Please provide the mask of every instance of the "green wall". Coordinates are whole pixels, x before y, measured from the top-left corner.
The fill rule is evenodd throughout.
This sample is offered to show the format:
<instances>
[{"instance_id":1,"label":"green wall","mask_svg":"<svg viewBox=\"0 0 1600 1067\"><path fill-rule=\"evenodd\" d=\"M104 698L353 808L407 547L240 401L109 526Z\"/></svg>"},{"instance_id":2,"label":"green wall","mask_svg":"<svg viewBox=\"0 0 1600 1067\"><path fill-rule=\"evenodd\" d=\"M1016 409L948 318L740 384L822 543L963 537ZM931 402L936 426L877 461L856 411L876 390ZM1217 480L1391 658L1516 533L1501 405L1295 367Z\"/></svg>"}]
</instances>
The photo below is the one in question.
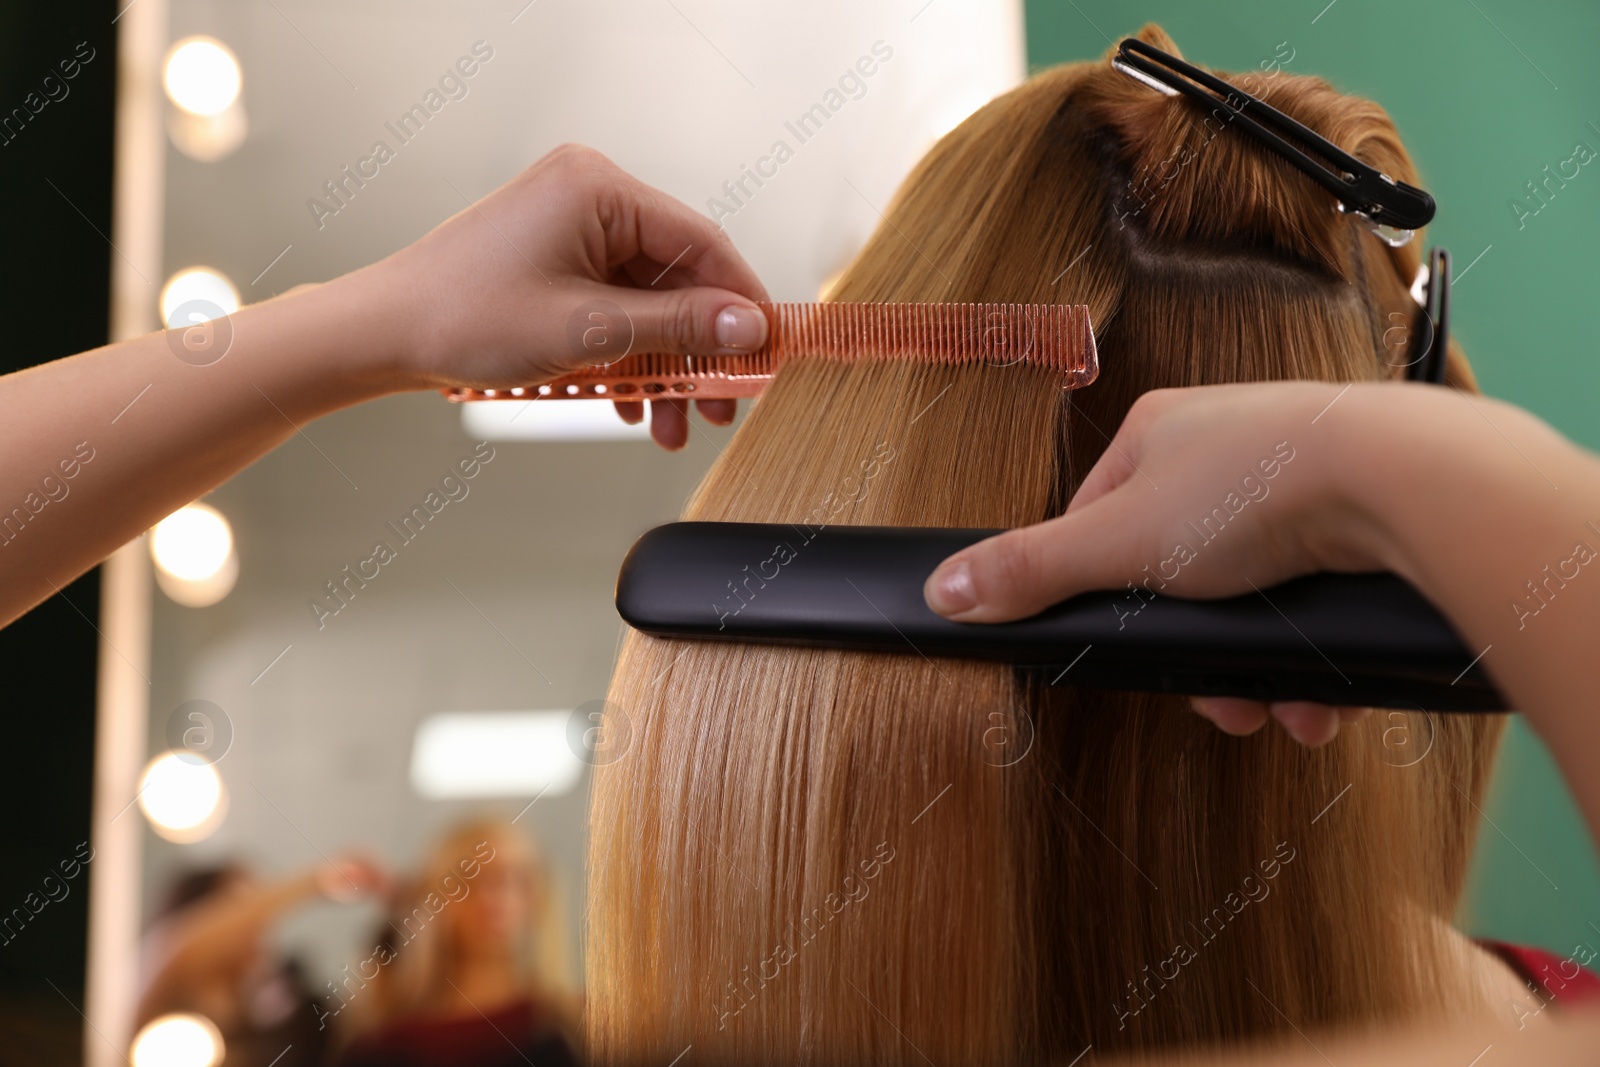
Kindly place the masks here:
<instances>
[{"instance_id":1,"label":"green wall","mask_svg":"<svg viewBox=\"0 0 1600 1067\"><path fill-rule=\"evenodd\" d=\"M1440 211L1427 239L1451 249L1458 281L1453 291L1452 328L1473 361L1485 392L1528 407L1589 448L1600 449L1600 343L1595 329L1600 293L1594 243L1600 235L1600 157L1592 160L1541 206L1525 185L1568 160L1578 142L1600 152L1600 67L1593 54L1600 37L1600 5L1593 0L1546 0L1538 4L1485 0L1238 0L1206 3L1184 0L1026 0L1030 67L1101 57L1111 43L1153 21L1167 29L1189 60L1224 70L1250 70L1282 50L1289 73L1321 75L1342 90L1379 100L1393 116ZM1472 932L1568 952L1580 941L1600 949L1600 861L1546 751L1519 720L1512 724L1486 810L1463 922ZM1523 218L1510 206L1514 197L1526 205Z\"/></svg>"}]
</instances>

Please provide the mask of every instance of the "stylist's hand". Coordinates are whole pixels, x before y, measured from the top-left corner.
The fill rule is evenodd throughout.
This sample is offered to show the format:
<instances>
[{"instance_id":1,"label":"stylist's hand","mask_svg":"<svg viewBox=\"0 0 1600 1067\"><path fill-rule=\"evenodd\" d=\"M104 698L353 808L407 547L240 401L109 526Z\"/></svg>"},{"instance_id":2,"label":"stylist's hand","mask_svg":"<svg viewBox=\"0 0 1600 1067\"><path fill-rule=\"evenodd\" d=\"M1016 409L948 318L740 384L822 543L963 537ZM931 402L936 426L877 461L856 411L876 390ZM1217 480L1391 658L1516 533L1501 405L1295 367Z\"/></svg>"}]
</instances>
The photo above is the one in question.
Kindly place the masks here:
<instances>
[{"instance_id":1,"label":"stylist's hand","mask_svg":"<svg viewBox=\"0 0 1600 1067\"><path fill-rule=\"evenodd\" d=\"M504 388L539 383L581 366L608 362L630 351L710 355L752 351L765 342L767 322L753 302L768 298L763 286L721 229L683 204L625 174L597 151L571 145L558 148L492 194L464 209L417 242L370 269L398 298L389 304L408 324L404 372L416 388ZM653 400L651 434L664 448L682 448L689 434L686 400ZM707 420L724 425L734 418L733 401L704 401L697 406ZM626 422L643 419L642 403L618 403Z\"/></svg>"},{"instance_id":2,"label":"stylist's hand","mask_svg":"<svg viewBox=\"0 0 1600 1067\"><path fill-rule=\"evenodd\" d=\"M1323 445L1319 415L1339 397L1342 386L1295 382L1230 385L1153 391L1139 399L1061 517L1038 525L1005 532L953 555L930 576L924 591L931 608L958 621L997 622L1027 617L1073 595L1095 589L1119 589L1159 572L1165 596L1211 598L1246 592L1315 571L1361 572L1386 569L1371 528L1340 493L1334 450ZM1301 702L1270 705L1248 699L1194 698L1195 709L1230 733L1253 733L1274 716L1298 739L1313 746L1333 738L1341 722L1364 715L1367 709L1342 709ZM1210 543L1189 527L1222 506L1231 493L1248 502ZM1194 546L1193 558L1179 565L1173 549L1180 544Z\"/></svg>"},{"instance_id":3,"label":"stylist's hand","mask_svg":"<svg viewBox=\"0 0 1600 1067\"><path fill-rule=\"evenodd\" d=\"M384 895L390 891L392 880L387 870L381 863L360 852L349 852L337 856L314 869L313 874L318 891L330 900L345 902Z\"/></svg>"}]
</instances>

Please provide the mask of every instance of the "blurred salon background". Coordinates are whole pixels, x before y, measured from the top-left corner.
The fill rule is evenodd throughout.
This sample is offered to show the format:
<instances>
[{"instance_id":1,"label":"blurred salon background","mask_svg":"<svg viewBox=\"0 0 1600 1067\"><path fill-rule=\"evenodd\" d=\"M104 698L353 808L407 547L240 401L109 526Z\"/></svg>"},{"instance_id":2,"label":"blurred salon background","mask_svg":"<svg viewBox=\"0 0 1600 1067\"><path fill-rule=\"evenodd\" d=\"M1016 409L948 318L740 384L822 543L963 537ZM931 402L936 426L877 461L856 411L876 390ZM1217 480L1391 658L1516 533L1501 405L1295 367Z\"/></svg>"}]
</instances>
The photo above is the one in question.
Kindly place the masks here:
<instances>
[{"instance_id":1,"label":"blurred salon background","mask_svg":"<svg viewBox=\"0 0 1600 1067\"><path fill-rule=\"evenodd\" d=\"M684 454L662 454L599 403L456 405L425 395L393 397L323 419L0 634L0 695L8 763L0 777L0 1064L396 1063L397 1048L442 1063L565 1063L582 995L579 940L589 771L629 746L626 718L602 703L621 628L610 601L617 561L645 528L670 520L732 431L697 422ZM1591 449L1600 441L1587 399L1600 389L1590 317L1600 281L1586 265L1600 222L1600 76L1587 47L1600 37L1600 10L1584 0L1518 6L1506 0L1228 0L906 0L757 6L714 0L336 0L122 0L49 5L0 3L0 286L6 371L172 324L203 328L207 316L363 266L410 242L560 143L579 140L722 223L779 300L815 300L864 240L911 164L965 115L1039 66L1094 57L1147 21L1160 21L1198 63L1318 75L1391 110L1440 208L1429 238L1456 261L1453 323L1488 392L1531 408ZM1600 867L1546 752L1516 723L1490 794L1463 922L1471 933L1560 949L1600 942ZM1425 758L1427 737L1403 737L1396 758Z\"/></svg>"}]
</instances>

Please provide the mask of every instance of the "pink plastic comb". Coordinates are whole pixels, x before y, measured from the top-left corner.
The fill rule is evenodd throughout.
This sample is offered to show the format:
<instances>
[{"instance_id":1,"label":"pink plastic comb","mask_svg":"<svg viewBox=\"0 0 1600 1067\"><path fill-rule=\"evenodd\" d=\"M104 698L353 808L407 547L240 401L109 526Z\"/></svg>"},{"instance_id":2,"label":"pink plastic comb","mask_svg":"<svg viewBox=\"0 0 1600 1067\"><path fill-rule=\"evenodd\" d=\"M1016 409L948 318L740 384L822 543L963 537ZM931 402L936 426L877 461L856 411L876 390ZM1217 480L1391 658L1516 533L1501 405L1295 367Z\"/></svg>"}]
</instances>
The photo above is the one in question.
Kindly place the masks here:
<instances>
[{"instance_id":1,"label":"pink plastic comb","mask_svg":"<svg viewBox=\"0 0 1600 1067\"><path fill-rule=\"evenodd\" d=\"M649 353L626 354L615 361L574 371L546 383L503 389L452 389L445 392L452 401L515 399L609 399L616 400L745 398L759 395L785 360L797 357L854 360L892 358L954 364L979 362L999 366L1022 362L1059 371L1064 390L1090 385L1098 374L1097 351L1086 305L943 303L761 303L769 324L768 344L752 354L704 357Z\"/></svg>"}]
</instances>

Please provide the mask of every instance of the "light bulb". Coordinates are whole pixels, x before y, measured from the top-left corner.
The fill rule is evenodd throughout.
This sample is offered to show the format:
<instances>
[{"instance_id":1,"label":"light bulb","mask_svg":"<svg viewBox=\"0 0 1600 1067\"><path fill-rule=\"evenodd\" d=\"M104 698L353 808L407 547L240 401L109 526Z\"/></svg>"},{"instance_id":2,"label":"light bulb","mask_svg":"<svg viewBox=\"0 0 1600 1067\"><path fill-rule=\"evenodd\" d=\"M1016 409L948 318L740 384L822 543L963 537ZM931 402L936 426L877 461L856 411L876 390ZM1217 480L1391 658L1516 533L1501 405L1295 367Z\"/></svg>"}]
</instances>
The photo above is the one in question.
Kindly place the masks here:
<instances>
[{"instance_id":1,"label":"light bulb","mask_svg":"<svg viewBox=\"0 0 1600 1067\"><path fill-rule=\"evenodd\" d=\"M208 836L220 823L225 811L225 792L220 776L212 764L195 762L185 759L177 752L169 751L151 760L141 777L138 802L153 828L166 839L181 843L190 843Z\"/></svg>"},{"instance_id":2,"label":"light bulb","mask_svg":"<svg viewBox=\"0 0 1600 1067\"><path fill-rule=\"evenodd\" d=\"M189 607L205 607L219 602L230 592L238 578L239 564L230 525L221 513L209 505L196 503L185 506L156 525L150 535L150 551L156 567L155 577L160 588L174 601Z\"/></svg>"},{"instance_id":3,"label":"light bulb","mask_svg":"<svg viewBox=\"0 0 1600 1067\"><path fill-rule=\"evenodd\" d=\"M221 570L233 548L231 529L226 519L214 507L197 503L185 506L157 524L152 535L151 549L155 564L174 577L186 581L202 581L211 577Z\"/></svg>"},{"instance_id":4,"label":"light bulb","mask_svg":"<svg viewBox=\"0 0 1600 1067\"><path fill-rule=\"evenodd\" d=\"M222 569L233 548L231 529L226 519L214 507L197 503L185 506L157 524L152 535L151 548L155 563L172 576L184 581L201 581L212 577Z\"/></svg>"},{"instance_id":5,"label":"light bulb","mask_svg":"<svg viewBox=\"0 0 1600 1067\"><path fill-rule=\"evenodd\" d=\"M222 1037L216 1026L203 1016L185 1013L160 1016L141 1029L133 1044L130 1056L133 1067L212 1067L222 1060L224 1047Z\"/></svg>"},{"instance_id":6,"label":"light bulb","mask_svg":"<svg viewBox=\"0 0 1600 1067\"><path fill-rule=\"evenodd\" d=\"M239 309L240 301L237 289L225 275L209 267L191 267L173 274L163 287L160 297L162 320L169 328L186 327L224 315L231 315Z\"/></svg>"},{"instance_id":7,"label":"light bulb","mask_svg":"<svg viewBox=\"0 0 1600 1067\"><path fill-rule=\"evenodd\" d=\"M227 110L238 98L242 83L242 73L237 58L224 44L209 37L196 36L182 39L169 50L164 66L163 83L170 100L179 108L196 115L215 116Z\"/></svg>"}]
</instances>

